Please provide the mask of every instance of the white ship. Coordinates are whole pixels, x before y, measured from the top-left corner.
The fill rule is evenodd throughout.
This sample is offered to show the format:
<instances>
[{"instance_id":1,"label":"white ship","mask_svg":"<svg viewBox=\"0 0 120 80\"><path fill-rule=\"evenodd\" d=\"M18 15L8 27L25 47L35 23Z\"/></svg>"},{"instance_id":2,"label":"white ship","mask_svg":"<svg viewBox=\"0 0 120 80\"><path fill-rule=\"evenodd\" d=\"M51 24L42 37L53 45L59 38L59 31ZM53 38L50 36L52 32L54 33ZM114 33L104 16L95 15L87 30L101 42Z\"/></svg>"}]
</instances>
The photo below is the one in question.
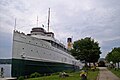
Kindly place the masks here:
<instances>
[{"instance_id":1,"label":"white ship","mask_svg":"<svg viewBox=\"0 0 120 80\"><path fill-rule=\"evenodd\" d=\"M24 76L29 75L35 72L42 73L40 74L48 73L52 73L61 71L66 70L79 70L82 66L81 62L73 57L65 46L64 44L63 44L59 41L55 39L54 34L53 32L49 32L49 18L48 19L48 31L41 27L36 27L31 29L33 30L28 34L22 33L16 30L14 30L13 34L13 38L12 55L12 60L10 60L10 64L9 62L11 68L9 68L9 72L12 73L8 76L15 77ZM49 15L50 15L50 11L49 10ZM70 47L70 42L69 45ZM6 70L5 68L4 70ZM4 66L3 67L4 69Z\"/></svg>"},{"instance_id":2,"label":"white ship","mask_svg":"<svg viewBox=\"0 0 120 80\"><path fill-rule=\"evenodd\" d=\"M80 69L81 65L80 61L77 60L71 55L70 54L64 45L54 38L54 33L50 32L46 32L43 28L39 27L35 27L37 28L32 28L32 30L30 34L25 35L24 33L20 33L20 32L14 30L13 41L13 46L12 63L12 76L30 75L30 74L35 72L44 73L51 73L66 70L76 70Z\"/></svg>"}]
</instances>

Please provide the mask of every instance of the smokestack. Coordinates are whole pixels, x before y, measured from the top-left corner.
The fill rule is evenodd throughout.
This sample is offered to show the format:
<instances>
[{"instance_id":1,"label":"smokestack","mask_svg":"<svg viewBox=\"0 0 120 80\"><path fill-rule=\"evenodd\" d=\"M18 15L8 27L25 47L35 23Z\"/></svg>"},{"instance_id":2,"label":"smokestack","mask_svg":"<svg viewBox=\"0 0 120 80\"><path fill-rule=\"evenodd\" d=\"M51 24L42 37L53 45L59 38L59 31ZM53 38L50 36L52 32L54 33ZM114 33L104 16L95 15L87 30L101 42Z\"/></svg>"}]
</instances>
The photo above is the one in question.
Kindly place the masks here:
<instances>
[{"instance_id":1,"label":"smokestack","mask_svg":"<svg viewBox=\"0 0 120 80\"><path fill-rule=\"evenodd\" d=\"M68 50L71 50L72 48L72 38L67 38L67 41L68 45L67 46Z\"/></svg>"}]
</instances>

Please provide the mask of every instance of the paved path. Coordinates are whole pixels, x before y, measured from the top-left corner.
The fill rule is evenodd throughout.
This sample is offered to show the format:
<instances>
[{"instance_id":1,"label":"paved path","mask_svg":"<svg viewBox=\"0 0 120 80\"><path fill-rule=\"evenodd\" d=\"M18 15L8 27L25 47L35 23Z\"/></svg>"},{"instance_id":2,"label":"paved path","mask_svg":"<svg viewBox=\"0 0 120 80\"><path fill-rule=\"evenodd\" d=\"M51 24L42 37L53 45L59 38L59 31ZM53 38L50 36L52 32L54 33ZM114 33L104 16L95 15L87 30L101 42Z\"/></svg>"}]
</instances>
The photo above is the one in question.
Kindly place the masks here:
<instances>
[{"instance_id":1,"label":"paved path","mask_svg":"<svg viewBox=\"0 0 120 80\"><path fill-rule=\"evenodd\" d=\"M98 78L97 80L120 80L120 78L119 78L110 71L105 67L99 67L100 71L100 75L99 73Z\"/></svg>"}]
</instances>

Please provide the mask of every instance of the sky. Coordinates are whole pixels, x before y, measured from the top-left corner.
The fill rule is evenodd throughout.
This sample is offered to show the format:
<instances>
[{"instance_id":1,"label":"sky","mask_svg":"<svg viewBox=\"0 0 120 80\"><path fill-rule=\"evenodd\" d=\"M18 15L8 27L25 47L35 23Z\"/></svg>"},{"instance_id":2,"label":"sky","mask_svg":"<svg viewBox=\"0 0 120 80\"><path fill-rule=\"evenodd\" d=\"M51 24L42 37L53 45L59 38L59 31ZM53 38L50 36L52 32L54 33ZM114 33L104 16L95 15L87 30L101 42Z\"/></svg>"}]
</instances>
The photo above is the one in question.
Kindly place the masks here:
<instances>
[{"instance_id":1,"label":"sky","mask_svg":"<svg viewBox=\"0 0 120 80\"><path fill-rule=\"evenodd\" d=\"M102 51L101 57L105 57L107 53L111 51L113 47L120 47L120 0L0 0L0 58L11 58L12 52L12 44L13 32L15 24L15 18L16 20L16 29L27 34L30 33L31 29L32 28L37 26L37 15L38 17L38 26L42 26L43 23L46 26L44 27L47 31L47 24L48 8L52 9L51 10L50 17L50 31L54 32L56 38L65 44L66 44L66 39L69 37L73 37L73 42L82 38L89 37L90 37L96 41L98 41L99 45L101 48L101 53Z\"/></svg>"}]
</instances>

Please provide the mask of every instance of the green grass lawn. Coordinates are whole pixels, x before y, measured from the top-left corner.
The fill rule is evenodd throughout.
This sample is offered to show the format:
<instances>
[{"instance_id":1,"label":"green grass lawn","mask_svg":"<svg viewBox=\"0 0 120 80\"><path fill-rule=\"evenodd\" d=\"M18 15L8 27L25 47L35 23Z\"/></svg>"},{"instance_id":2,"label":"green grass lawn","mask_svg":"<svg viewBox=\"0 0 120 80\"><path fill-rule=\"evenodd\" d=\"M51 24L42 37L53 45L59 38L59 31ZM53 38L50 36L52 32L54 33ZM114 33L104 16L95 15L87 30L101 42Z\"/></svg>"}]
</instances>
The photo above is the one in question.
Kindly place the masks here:
<instances>
[{"instance_id":1,"label":"green grass lawn","mask_svg":"<svg viewBox=\"0 0 120 80\"><path fill-rule=\"evenodd\" d=\"M37 78L31 78L26 80L81 80L80 75L79 77L80 73L81 72L75 72L73 73L67 73L71 76L63 78L58 77L60 76L58 75L54 75L41 77ZM98 70L96 71L92 72L94 71L88 71L88 78L87 76L88 80L96 80L96 78L98 74L99 71Z\"/></svg>"},{"instance_id":2,"label":"green grass lawn","mask_svg":"<svg viewBox=\"0 0 120 80\"><path fill-rule=\"evenodd\" d=\"M118 70L113 69L109 69L110 71L120 78L120 69Z\"/></svg>"}]
</instances>

